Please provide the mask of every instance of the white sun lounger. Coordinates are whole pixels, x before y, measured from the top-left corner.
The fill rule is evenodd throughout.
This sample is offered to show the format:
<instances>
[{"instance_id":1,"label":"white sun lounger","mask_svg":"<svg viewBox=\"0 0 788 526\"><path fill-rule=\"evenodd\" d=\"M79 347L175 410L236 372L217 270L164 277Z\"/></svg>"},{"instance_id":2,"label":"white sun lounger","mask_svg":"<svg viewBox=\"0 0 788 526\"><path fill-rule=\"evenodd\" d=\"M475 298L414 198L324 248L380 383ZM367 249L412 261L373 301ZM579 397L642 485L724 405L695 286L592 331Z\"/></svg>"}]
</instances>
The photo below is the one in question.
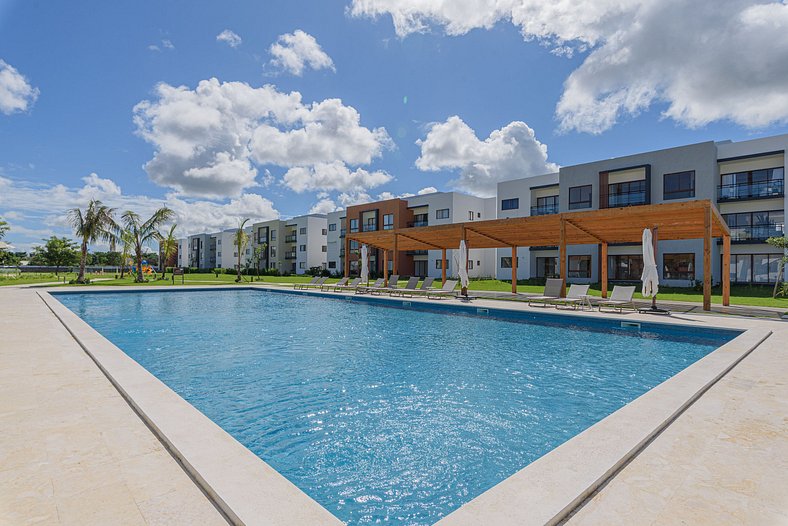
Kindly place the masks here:
<instances>
[{"instance_id":1,"label":"white sun lounger","mask_svg":"<svg viewBox=\"0 0 788 526\"><path fill-rule=\"evenodd\" d=\"M615 285L609 299L600 300L597 305L601 313L603 307L619 310L617 311L622 312L624 308L636 309L633 301L633 297L636 287L637 286L623 286Z\"/></svg>"},{"instance_id":2,"label":"white sun lounger","mask_svg":"<svg viewBox=\"0 0 788 526\"><path fill-rule=\"evenodd\" d=\"M447 280L444 284L442 288L438 289L431 289L427 290L427 299L440 299L451 296L455 296L454 290L458 282L457 280Z\"/></svg>"},{"instance_id":3,"label":"white sun lounger","mask_svg":"<svg viewBox=\"0 0 788 526\"><path fill-rule=\"evenodd\" d=\"M563 306L567 306L576 309L578 305L581 305L588 293L589 285L572 284L565 298L559 298L549 301L550 304L555 305L557 309Z\"/></svg>"},{"instance_id":4,"label":"white sun lounger","mask_svg":"<svg viewBox=\"0 0 788 526\"><path fill-rule=\"evenodd\" d=\"M390 292L390 296L398 295L403 296L408 295L412 295L416 289L419 281L419 277L413 276L415 277L410 277L405 287L392 289Z\"/></svg>"},{"instance_id":5,"label":"white sun lounger","mask_svg":"<svg viewBox=\"0 0 788 526\"><path fill-rule=\"evenodd\" d=\"M554 278L548 278L544 290L544 294L540 296L528 296L527 300L530 307L534 304L542 306L546 306L549 302L560 298L561 290L563 283L562 279Z\"/></svg>"},{"instance_id":6,"label":"white sun lounger","mask_svg":"<svg viewBox=\"0 0 788 526\"><path fill-rule=\"evenodd\" d=\"M307 287L308 286L316 284L320 278L319 276L314 276L312 280L307 283L295 283L294 285L294 289L303 289Z\"/></svg>"}]
</instances>

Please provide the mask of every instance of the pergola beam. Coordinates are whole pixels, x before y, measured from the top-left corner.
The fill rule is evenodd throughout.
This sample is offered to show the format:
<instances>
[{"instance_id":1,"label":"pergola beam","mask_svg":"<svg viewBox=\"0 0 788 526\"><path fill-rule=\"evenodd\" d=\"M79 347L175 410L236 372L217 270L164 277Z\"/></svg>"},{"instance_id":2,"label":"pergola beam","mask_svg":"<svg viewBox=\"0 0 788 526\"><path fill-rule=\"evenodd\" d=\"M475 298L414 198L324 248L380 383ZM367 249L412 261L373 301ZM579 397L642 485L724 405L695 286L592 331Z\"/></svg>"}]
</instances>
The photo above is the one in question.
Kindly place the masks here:
<instances>
[{"instance_id":1,"label":"pergola beam","mask_svg":"<svg viewBox=\"0 0 788 526\"><path fill-rule=\"evenodd\" d=\"M605 242L605 239L593 233L586 228L580 226L570 219L567 219L566 222L573 227L578 230L586 234L594 239L600 243Z\"/></svg>"}]
</instances>

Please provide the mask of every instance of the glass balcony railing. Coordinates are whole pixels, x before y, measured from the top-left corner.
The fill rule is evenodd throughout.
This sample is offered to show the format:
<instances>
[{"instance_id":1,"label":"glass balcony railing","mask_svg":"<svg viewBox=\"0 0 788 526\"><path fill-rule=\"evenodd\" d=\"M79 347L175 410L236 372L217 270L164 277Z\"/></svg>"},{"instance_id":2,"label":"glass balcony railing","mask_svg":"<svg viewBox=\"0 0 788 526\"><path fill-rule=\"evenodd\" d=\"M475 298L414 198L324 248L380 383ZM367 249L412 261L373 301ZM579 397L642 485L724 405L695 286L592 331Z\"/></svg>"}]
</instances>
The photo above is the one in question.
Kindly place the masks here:
<instances>
[{"instance_id":1,"label":"glass balcony railing","mask_svg":"<svg viewBox=\"0 0 788 526\"><path fill-rule=\"evenodd\" d=\"M285 243L293 243L297 242L297 234L291 234L285 236Z\"/></svg>"},{"instance_id":2,"label":"glass balcony railing","mask_svg":"<svg viewBox=\"0 0 788 526\"><path fill-rule=\"evenodd\" d=\"M559 213L559 206L556 204L552 205L534 206L531 207L531 216L547 215Z\"/></svg>"},{"instance_id":3,"label":"glass balcony railing","mask_svg":"<svg viewBox=\"0 0 788 526\"><path fill-rule=\"evenodd\" d=\"M377 231L377 224L375 223L367 223L363 225L362 230L363 232L376 231Z\"/></svg>"},{"instance_id":4,"label":"glass balcony railing","mask_svg":"<svg viewBox=\"0 0 788 526\"><path fill-rule=\"evenodd\" d=\"M784 236L784 223L771 223L749 226L742 226L730 227L732 241L764 241L771 237L780 237Z\"/></svg>"},{"instance_id":5,"label":"glass balcony railing","mask_svg":"<svg viewBox=\"0 0 788 526\"><path fill-rule=\"evenodd\" d=\"M626 192L610 193L607 197L608 208L612 208L634 206L644 205L647 204L646 195L645 191L632 191L630 192Z\"/></svg>"},{"instance_id":6,"label":"glass balcony railing","mask_svg":"<svg viewBox=\"0 0 788 526\"><path fill-rule=\"evenodd\" d=\"M784 180L779 179L774 180L745 184L726 184L718 186L718 201L729 201L778 197L784 196Z\"/></svg>"},{"instance_id":7,"label":"glass balcony railing","mask_svg":"<svg viewBox=\"0 0 788 526\"><path fill-rule=\"evenodd\" d=\"M415 221L409 222L407 223L408 227L424 227L429 225L428 221L424 220L420 220L422 221Z\"/></svg>"},{"instance_id":8,"label":"glass balcony railing","mask_svg":"<svg viewBox=\"0 0 788 526\"><path fill-rule=\"evenodd\" d=\"M286 252L285 255L285 259L287 260L291 260L296 259L296 252L294 251L290 252Z\"/></svg>"}]
</instances>

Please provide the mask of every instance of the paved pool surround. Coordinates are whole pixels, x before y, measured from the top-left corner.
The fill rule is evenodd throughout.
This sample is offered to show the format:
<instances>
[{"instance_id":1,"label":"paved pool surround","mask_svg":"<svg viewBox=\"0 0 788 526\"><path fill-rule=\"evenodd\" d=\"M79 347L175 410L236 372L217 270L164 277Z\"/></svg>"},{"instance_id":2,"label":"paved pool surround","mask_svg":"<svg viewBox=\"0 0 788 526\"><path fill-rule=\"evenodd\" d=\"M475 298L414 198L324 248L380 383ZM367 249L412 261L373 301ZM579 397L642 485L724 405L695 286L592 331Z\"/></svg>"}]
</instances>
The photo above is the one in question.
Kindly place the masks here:
<instances>
[{"instance_id":1,"label":"paved pool surround","mask_svg":"<svg viewBox=\"0 0 788 526\"><path fill-rule=\"evenodd\" d=\"M652 325L695 327L745 331L736 338L549 453L441 520L438 524L549 524L561 521L615 474L690 405L769 335L768 323L706 316L687 316L680 319L655 320L653 316L630 314L623 315L582 312L562 312L561 321L577 317L587 322L608 326L623 321ZM155 378L47 293L40 292L42 298L205 492L235 524L339 524L338 520ZM249 287L279 292L330 296L340 301L370 301L400 308L419 308L442 311L449 309L469 315L481 315L550 318L558 315L517 303L476 300L469 305L453 300L438 301L419 298L360 297L350 294L324 293L316 291L298 292L262 285ZM126 289L89 287L85 292L139 292L139 289ZM205 287L215 291L232 287ZM145 290L172 290L172 286Z\"/></svg>"}]
</instances>

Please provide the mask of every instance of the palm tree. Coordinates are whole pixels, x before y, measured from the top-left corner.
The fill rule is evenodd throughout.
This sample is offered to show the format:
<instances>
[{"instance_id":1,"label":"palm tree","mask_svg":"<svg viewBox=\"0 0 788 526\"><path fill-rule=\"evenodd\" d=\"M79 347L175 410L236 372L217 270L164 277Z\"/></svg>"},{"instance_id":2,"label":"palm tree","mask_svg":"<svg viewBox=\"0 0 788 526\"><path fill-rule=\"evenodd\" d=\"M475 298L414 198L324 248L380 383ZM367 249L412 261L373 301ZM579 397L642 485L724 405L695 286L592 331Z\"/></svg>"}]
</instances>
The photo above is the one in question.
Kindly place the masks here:
<instances>
[{"instance_id":1,"label":"palm tree","mask_svg":"<svg viewBox=\"0 0 788 526\"><path fill-rule=\"evenodd\" d=\"M119 237L122 243L121 258L121 266L120 279L123 279L127 262L131 254L132 241L129 233L125 230L121 229Z\"/></svg>"},{"instance_id":2,"label":"palm tree","mask_svg":"<svg viewBox=\"0 0 788 526\"><path fill-rule=\"evenodd\" d=\"M173 224L166 236L161 236L159 240L160 260L160 267L163 273L162 278L166 275L166 265L171 256L178 250L178 241L174 234L177 224Z\"/></svg>"},{"instance_id":3,"label":"palm tree","mask_svg":"<svg viewBox=\"0 0 788 526\"><path fill-rule=\"evenodd\" d=\"M234 235L234 244L237 249L237 275L236 282L242 282L241 271L241 264L242 254L249 242L250 236L244 229L245 225L250 219L246 218L241 221Z\"/></svg>"},{"instance_id":4,"label":"palm tree","mask_svg":"<svg viewBox=\"0 0 788 526\"><path fill-rule=\"evenodd\" d=\"M145 246L150 246L154 241L158 241L161 237L158 229L166 222L170 220L174 216L174 212L170 209L166 207L162 207L154 212L152 216L143 222L140 216L136 213L132 211L125 211L121 217L124 229L129 237L130 244L133 249L135 263L137 271L136 282L140 283L144 281L142 271L143 250Z\"/></svg>"},{"instance_id":5,"label":"palm tree","mask_svg":"<svg viewBox=\"0 0 788 526\"><path fill-rule=\"evenodd\" d=\"M92 199L84 212L79 208L70 209L67 214L68 221L75 231L75 235L82 237L79 268L79 272L76 283L85 283L85 270L88 245L100 241L112 241L116 236L118 226L113 217L115 210L105 205L100 200Z\"/></svg>"}]
</instances>

